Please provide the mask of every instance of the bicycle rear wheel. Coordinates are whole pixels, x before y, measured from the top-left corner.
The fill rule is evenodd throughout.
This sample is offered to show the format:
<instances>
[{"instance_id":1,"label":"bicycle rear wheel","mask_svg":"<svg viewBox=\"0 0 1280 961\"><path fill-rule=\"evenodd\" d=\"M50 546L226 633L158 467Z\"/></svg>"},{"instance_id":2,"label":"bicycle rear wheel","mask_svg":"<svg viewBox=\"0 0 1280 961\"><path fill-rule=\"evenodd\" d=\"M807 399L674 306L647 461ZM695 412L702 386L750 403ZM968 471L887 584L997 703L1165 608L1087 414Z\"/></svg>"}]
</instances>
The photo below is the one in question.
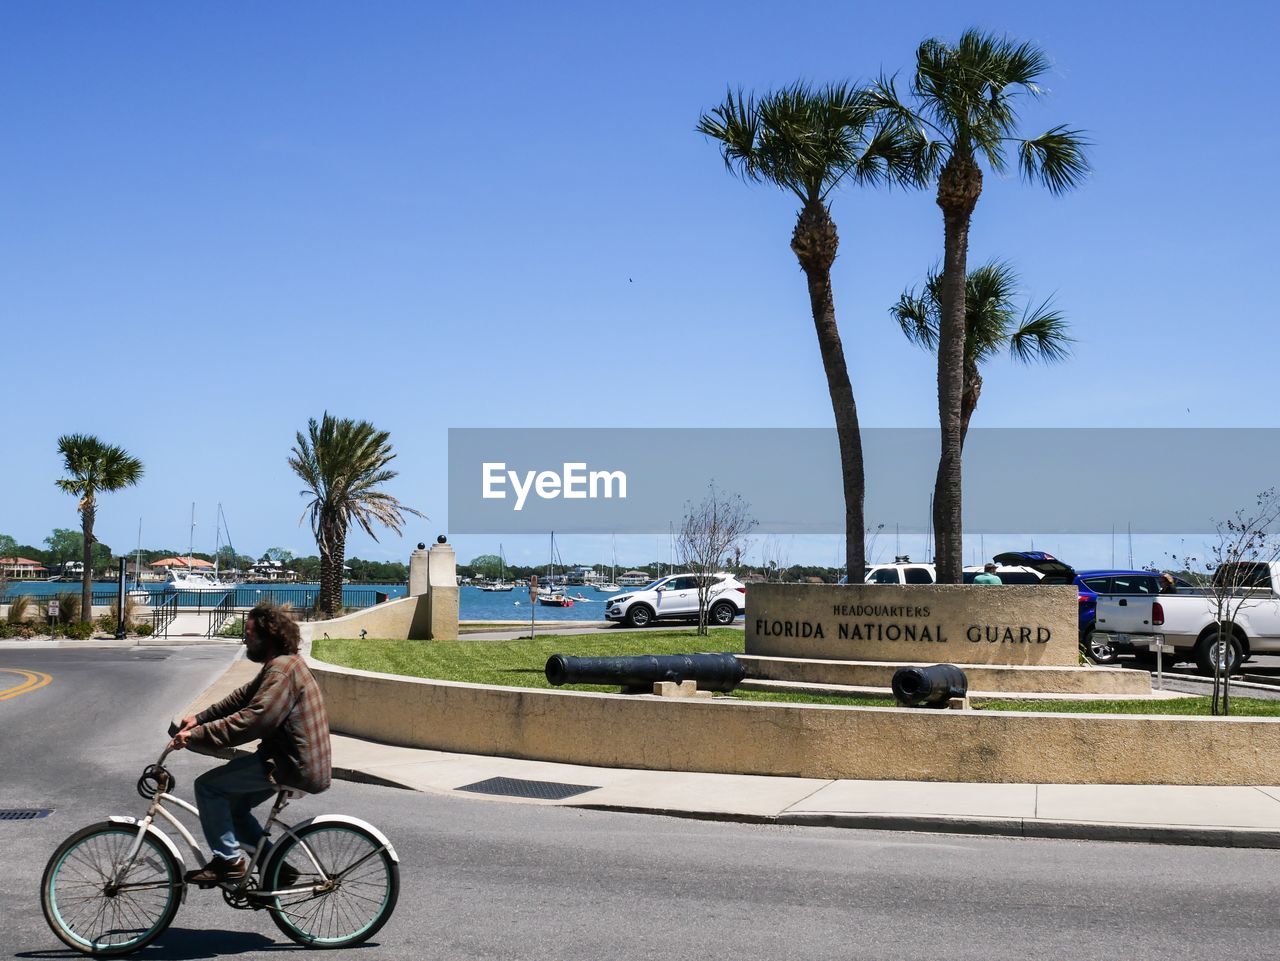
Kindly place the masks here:
<instances>
[{"instance_id":1,"label":"bicycle rear wheel","mask_svg":"<svg viewBox=\"0 0 1280 961\"><path fill-rule=\"evenodd\" d=\"M327 821L299 828L295 837L285 837L274 847L263 871L263 890L294 889L294 893L277 894L270 913L277 926L293 941L311 948L339 948L359 944L375 934L389 919L398 900L399 867L379 839L356 824ZM308 848L324 874L318 874ZM328 890L310 890L328 884Z\"/></svg>"},{"instance_id":2,"label":"bicycle rear wheel","mask_svg":"<svg viewBox=\"0 0 1280 961\"><path fill-rule=\"evenodd\" d=\"M116 822L101 822L79 830L63 842L48 861L41 884L41 906L46 921L60 940L77 951L94 956L114 956L132 953L151 943L171 924L180 904L183 883L180 867L170 851L148 831L127 875L112 879L137 837L138 827Z\"/></svg>"}]
</instances>

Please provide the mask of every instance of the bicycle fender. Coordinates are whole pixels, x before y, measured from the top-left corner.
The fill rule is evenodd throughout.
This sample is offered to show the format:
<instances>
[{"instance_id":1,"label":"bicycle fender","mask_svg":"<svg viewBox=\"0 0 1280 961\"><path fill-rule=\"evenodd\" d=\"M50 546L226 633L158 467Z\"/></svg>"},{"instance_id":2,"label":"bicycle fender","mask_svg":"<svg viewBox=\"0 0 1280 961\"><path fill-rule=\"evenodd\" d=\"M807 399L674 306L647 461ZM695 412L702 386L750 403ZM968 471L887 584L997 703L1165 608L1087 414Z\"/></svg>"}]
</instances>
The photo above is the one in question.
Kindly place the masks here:
<instances>
[{"instance_id":1,"label":"bicycle fender","mask_svg":"<svg viewBox=\"0 0 1280 961\"><path fill-rule=\"evenodd\" d=\"M342 823L349 824L362 829L373 835L385 848L394 863L400 863L400 859L389 839L377 828L371 824L361 819L346 815L330 814L315 816L293 826L293 830L296 831L313 824L334 823Z\"/></svg>"},{"instance_id":2,"label":"bicycle fender","mask_svg":"<svg viewBox=\"0 0 1280 961\"><path fill-rule=\"evenodd\" d=\"M177 862L180 879L185 879L186 871L184 858L175 844L168 836L153 825L148 827L147 833L161 842ZM111 822L131 825L135 827L141 823L139 818L128 816L109 816L107 820ZM185 903L188 887L184 880L181 886L181 896L180 903Z\"/></svg>"}]
</instances>

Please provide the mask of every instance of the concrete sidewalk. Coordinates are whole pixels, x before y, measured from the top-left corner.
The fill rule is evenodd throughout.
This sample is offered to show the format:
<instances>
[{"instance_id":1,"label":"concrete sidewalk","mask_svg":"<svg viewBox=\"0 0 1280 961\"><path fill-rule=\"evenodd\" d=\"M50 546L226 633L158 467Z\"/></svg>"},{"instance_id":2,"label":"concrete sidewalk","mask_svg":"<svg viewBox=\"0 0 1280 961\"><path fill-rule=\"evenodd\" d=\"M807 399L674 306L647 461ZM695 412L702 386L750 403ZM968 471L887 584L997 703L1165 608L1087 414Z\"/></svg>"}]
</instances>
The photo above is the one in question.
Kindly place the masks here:
<instances>
[{"instance_id":1,"label":"concrete sidewalk","mask_svg":"<svg viewBox=\"0 0 1280 961\"><path fill-rule=\"evenodd\" d=\"M334 774L343 779L468 798L744 822L945 833L1146 842L1236 847L1280 848L1280 786L1242 787L1018 784L838 780L600 768L502 757L464 755L394 746L333 734ZM242 656L183 713L194 713L252 679L259 667Z\"/></svg>"}]
</instances>

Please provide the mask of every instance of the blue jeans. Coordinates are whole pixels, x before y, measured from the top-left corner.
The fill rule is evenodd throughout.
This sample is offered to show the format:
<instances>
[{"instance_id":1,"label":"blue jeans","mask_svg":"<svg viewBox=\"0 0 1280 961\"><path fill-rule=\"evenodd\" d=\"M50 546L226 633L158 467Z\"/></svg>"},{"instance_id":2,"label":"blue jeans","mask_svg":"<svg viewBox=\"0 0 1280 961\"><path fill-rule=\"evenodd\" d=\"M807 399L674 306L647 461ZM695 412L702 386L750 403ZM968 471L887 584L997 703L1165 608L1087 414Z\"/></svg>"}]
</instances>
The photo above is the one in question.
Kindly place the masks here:
<instances>
[{"instance_id":1,"label":"blue jeans","mask_svg":"<svg viewBox=\"0 0 1280 961\"><path fill-rule=\"evenodd\" d=\"M269 781L262 761L255 755L237 757L224 765L207 771L196 778L194 788L204 834L214 856L234 861L240 857L240 844L252 851L265 831L251 813L252 808L275 795L279 789Z\"/></svg>"}]
</instances>

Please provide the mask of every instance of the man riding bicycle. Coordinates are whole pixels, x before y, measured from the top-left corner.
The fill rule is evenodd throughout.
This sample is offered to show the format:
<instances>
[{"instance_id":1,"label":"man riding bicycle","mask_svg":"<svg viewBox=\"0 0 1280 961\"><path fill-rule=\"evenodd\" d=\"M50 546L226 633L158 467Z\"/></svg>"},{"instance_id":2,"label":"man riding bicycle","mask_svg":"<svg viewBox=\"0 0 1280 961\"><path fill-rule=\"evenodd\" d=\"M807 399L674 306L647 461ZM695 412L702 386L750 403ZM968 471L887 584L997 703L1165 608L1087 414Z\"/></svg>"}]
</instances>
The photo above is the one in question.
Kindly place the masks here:
<instances>
[{"instance_id":1,"label":"man riding bicycle","mask_svg":"<svg viewBox=\"0 0 1280 961\"><path fill-rule=\"evenodd\" d=\"M204 868L187 873L186 881L202 885L244 879L250 863L240 849L253 850L265 832L250 810L287 787L315 794L327 789L331 780L331 749L328 719L323 696L299 651L299 628L280 608L263 601L245 617L246 657L263 666L256 677L221 701L195 715L184 718L171 743L175 750L224 748L260 740L256 754L236 758L199 776L194 783L202 828L214 856Z\"/></svg>"}]
</instances>

